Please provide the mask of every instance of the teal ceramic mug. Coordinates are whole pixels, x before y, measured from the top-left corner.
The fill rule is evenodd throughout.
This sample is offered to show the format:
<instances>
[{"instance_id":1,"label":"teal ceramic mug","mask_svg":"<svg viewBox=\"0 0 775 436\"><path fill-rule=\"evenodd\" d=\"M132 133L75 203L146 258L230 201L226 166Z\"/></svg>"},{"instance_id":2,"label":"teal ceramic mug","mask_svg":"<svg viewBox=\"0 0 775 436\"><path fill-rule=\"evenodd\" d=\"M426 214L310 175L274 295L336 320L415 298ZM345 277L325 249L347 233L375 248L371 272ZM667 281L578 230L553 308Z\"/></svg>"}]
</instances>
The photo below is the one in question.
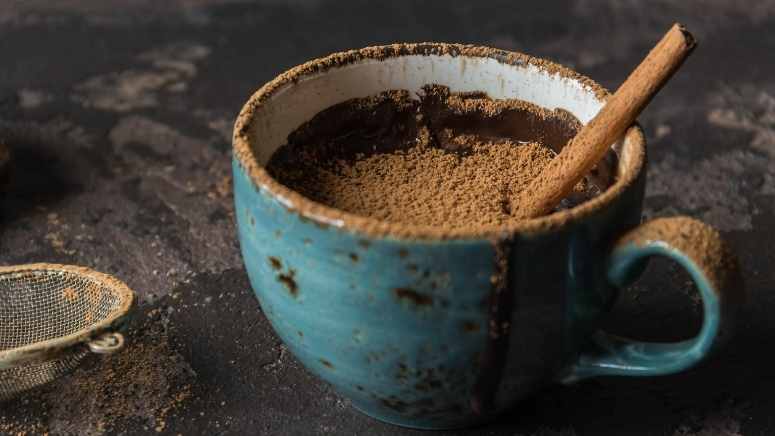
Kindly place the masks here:
<instances>
[{"instance_id":1,"label":"teal ceramic mug","mask_svg":"<svg viewBox=\"0 0 775 436\"><path fill-rule=\"evenodd\" d=\"M518 400L544 385L605 375L650 376L676 373L696 365L727 338L744 293L735 261L715 230L684 216L640 223L646 171L645 139L640 128L634 125L612 149L615 182L599 196L575 208L528 221L471 232L445 232L435 228L383 222L356 216L313 202L273 180L262 167L293 130L325 108L348 99L369 96L393 88L415 92L429 82L448 86L453 91L484 91L494 98L519 98L547 108L563 108L587 123L602 106L607 93L591 80L561 66L520 54L479 47L442 44L399 44L340 53L296 67L261 87L242 109L235 127L233 171L237 221L244 263L263 311L290 351L312 372L326 381L364 413L387 422L418 428L455 428L480 423L512 408ZM648 257L665 256L679 263L691 275L703 299L704 321L697 337L674 343L648 343L626 339L598 330L599 321L613 303L619 289L638 277Z\"/></svg>"}]
</instances>

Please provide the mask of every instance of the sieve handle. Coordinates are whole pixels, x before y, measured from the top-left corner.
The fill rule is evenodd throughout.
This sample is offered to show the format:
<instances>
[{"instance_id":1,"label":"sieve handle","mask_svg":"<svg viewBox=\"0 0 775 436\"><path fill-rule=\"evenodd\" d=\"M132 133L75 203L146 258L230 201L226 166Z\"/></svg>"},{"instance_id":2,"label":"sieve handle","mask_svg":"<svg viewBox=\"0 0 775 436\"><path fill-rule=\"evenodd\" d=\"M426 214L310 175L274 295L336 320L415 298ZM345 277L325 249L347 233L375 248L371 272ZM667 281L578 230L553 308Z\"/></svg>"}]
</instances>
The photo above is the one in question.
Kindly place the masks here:
<instances>
[{"instance_id":1,"label":"sieve handle","mask_svg":"<svg viewBox=\"0 0 775 436\"><path fill-rule=\"evenodd\" d=\"M115 332L110 332L104 334L97 338L87 343L88 348L92 353L105 355L114 353L120 350L124 347L125 341L124 337L121 333Z\"/></svg>"}]
</instances>

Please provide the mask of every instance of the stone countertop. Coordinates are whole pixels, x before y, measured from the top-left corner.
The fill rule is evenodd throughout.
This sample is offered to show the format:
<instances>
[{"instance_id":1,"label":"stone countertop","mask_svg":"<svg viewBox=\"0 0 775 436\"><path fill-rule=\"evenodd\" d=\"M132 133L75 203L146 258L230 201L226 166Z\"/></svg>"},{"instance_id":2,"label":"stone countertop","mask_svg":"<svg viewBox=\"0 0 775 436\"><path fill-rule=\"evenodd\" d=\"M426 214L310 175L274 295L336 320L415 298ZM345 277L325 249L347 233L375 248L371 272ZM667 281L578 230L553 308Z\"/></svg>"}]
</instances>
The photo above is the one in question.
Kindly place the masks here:
<instances>
[{"instance_id":1,"label":"stone countertop","mask_svg":"<svg viewBox=\"0 0 775 436\"><path fill-rule=\"evenodd\" d=\"M674 20L684 22L701 41L698 50L640 118L649 142L650 163L645 217L687 214L717 226L740 254L750 298L737 339L712 360L687 374L647 380L606 378L542 391L492 426L440 435L760 435L775 434L773 356L775 264L775 74L774 1L619 2L614 0L544 1L529 6L510 2L390 2L262 0L248 4L230 0L187 0L118 2L30 0L0 3L0 138L13 150L12 172L0 219L0 264L42 261L79 264L116 275L138 292L142 305L132 324L132 349L104 362L89 362L71 377L0 408L0 433L143 434L382 435L421 434L368 419L302 369L272 332L251 293L238 251L230 193L230 128L243 101L264 82L293 65L338 50L397 41L468 42L521 51L562 62L614 89ZM624 292L607 323L611 330L645 339L663 340L691 336L701 321L698 297L687 276L671 263L656 261L645 278Z\"/></svg>"}]
</instances>

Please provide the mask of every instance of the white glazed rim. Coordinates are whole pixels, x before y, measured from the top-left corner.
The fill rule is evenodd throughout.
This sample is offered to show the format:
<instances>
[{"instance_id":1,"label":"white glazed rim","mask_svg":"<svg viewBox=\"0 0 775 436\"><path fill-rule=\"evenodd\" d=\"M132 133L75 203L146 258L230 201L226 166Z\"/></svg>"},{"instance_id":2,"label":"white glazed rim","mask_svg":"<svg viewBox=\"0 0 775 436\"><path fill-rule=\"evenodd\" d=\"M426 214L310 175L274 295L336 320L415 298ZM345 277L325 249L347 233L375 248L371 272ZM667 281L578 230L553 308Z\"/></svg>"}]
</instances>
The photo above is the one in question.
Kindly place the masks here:
<instances>
[{"instance_id":1,"label":"white glazed rim","mask_svg":"<svg viewBox=\"0 0 775 436\"><path fill-rule=\"evenodd\" d=\"M494 59L503 64L521 67L530 65L538 68L542 74L557 75L575 82L602 102L610 95L607 90L589 78L558 64L520 53L479 46L441 43L401 43L335 53L292 68L264 85L254 93L243 107L235 123L233 141L234 158L240 169L245 172L261 194L272 197L287 209L322 226L330 226L370 238L390 237L395 239L448 240L492 239L517 234L527 235L548 232L576 223L607 206L634 184L644 169L646 160L645 138L642 130L637 123L629 128L623 140L613 146L619 156L616 181L598 196L573 208L536 218L495 226L487 226L473 231L465 229L442 230L432 226L389 222L357 215L316 202L283 185L269 175L257 158L254 147L256 140L255 133L258 128L254 124L257 112L300 81L319 75L325 75L328 71L361 62L375 61L412 55L446 55Z\"/></svg>"}]
</instances>

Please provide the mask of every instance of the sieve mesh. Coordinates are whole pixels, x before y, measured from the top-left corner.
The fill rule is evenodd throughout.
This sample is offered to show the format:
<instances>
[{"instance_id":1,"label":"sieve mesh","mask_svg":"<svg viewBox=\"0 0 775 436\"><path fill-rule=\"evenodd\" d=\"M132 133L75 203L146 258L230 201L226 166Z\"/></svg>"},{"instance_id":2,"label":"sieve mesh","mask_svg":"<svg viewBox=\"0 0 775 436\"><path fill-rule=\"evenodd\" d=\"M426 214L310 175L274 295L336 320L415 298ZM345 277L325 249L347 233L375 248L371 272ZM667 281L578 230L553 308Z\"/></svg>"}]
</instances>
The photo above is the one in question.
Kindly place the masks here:
<instances>
[{"instance_id":1,"label":"sieve mesh","mask_svg":"<svg viewBox=\"0 0 775 436\"><path fill-rule=\"evenodd\" d=\"M0 273L0 352L58 339L79 333L113 316L125 306L127 295L119 291L113 282L99 280L95 275L84 274L84 270L64 267L60 269L55 268L35 269L23 268L18 271L10 270ZM8 369L0 370L0 400L8 398L18 393L51 381L75 368L88 353L88 348L81 342L44 361L37 361Z\"/></svg>"},{"instance_id":2,"label":"sieve mesh","mask_svg":"<svg viewBox=\"0 0 775 436\"><path fill-rule=\"evenodd\" d=\"M65 352L57 358L39 363L31 364L4 370L0 370L0 401L7 400L23 392L48 383L74 370L89 353L85 347L81 346L78 350Z\"/></svg>"}]
</instances>

